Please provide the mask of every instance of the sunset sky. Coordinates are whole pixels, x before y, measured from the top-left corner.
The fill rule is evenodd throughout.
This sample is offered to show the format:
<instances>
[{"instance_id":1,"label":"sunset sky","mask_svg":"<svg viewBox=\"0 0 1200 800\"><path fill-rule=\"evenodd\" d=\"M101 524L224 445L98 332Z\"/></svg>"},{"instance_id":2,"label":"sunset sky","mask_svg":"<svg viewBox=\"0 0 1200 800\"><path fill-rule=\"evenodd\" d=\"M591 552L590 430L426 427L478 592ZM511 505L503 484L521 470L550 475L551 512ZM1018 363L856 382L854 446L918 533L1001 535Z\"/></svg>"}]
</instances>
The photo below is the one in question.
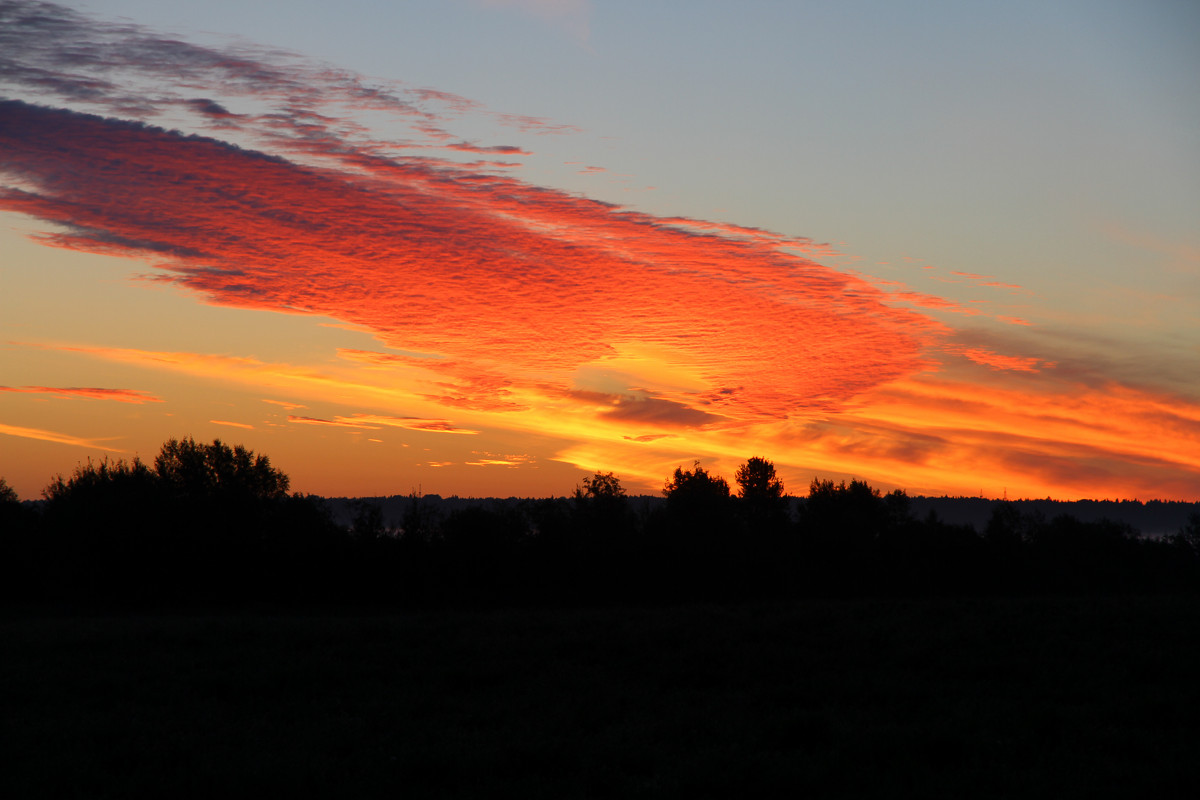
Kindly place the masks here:
<instances>
[{"instance_id":1,"label":"sunset sky","mask_svg":"<svg viewBox=\"0 0 1200 800\"><path fill-rule=\"evenodd\" d=\"M613 0L226 1L96 0L66 4L0 1L0 474L26 499L86 458L152 458L167 437L219 438L268 454L298 491L322 494L564 495L594 470L615 471L632 492L656 492L675 467L697 461L725 476L754 454L773 459L790 490L803 495L811 478L859 479L912 494L1200 500L1200 6L1193 2L656 2Z\"/></svg>"}]
</instances>

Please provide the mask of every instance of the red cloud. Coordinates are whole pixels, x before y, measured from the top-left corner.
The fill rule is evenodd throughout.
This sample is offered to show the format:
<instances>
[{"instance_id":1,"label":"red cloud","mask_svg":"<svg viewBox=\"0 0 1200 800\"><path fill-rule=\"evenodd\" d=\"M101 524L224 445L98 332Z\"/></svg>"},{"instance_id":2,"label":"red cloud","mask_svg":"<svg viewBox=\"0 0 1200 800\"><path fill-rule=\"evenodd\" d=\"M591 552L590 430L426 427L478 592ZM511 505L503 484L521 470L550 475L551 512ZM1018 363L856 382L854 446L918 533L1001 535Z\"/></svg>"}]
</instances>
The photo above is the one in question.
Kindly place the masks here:
<instances>
[{"instance_id":1,"label":"red cloud","mask_svg":"<svg viewBox=\"0 0 1200 800\"><path fill-rule=\"evenodd\" d=\"M221 304L326 315L373 330L388 345L452 358L453 384L430 396L473 408L494 399L507 381L552 371L564 378L581 365L638 348L694 374L693 395L726 416L748 418L831 409L865 389L923 367L923 346L942 329L921 314L888 306L888 296L866 283L793 254L810 243L744 228L636 213L508 178L372 155L347 146L343 157L357 172L306 167L209 139L185 136L138 124L7 101L0 130L0 170L11 182L0 194L0 208L36 216L69 229L46 238L64 247L156 257L173 280Z\"/></svg>"}]
</instances>

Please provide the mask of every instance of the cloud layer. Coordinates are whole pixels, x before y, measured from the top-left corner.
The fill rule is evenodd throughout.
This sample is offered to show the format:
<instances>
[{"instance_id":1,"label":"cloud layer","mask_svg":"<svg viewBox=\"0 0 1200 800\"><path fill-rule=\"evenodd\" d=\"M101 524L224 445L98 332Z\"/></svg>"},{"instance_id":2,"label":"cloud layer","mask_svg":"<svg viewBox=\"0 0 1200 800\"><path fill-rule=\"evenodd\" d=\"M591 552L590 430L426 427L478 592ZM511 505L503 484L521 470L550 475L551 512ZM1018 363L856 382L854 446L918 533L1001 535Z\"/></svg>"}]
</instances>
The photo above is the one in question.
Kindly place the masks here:
<instances>
[{"instance_id":1,"label":"cloud layer","mask_svg":"<svg viewBox=\"0 0 1200 800\"><path fill-rule=\"evenodd\" d=\"M0 98L0 208L41 220L45 245L138 258L153 265L152 279L172 283L214 304L331 317L376 337L378 350L342 349L328 371L263 362L249 356L75 347L98 357L248 382L295 400L343 398L341 406L287 416L290 425L344 429L347 436L388 429L485 437L489 426L573 440L557 456L588 468L623 469L650 480L686 453L724 458L752 446L796 468L854 473L928 488L1024 479L1029 487L1116 486L1123 466L1183 497L1200 471L1189 447L1200 441L1200 421L1183 398L1071 379L1057 358L998 352L995 335L964 336L940 321L946 314L982 320L980 309L817 264L821 245L756 229L642 213L522 181L519 166L530 147L463 137L451 129L465 115L523 135L572 135L579 129L538 118L491 112L477 102L431 88L371 80L290 54L239 45L208 49L126 24L100 23L58 5L0 0L0 84L13 99ZM0 386L2 392L154 402L161 399L135 390ZM988 275L952 271L957 282L1007 291L1026 291ZM479 450L471 463L519 467L536 459ZM1139 448L1147 430L1186 444L1146 456ZM0 433L66 443L60 433L9 425ZM266 400L294 412L302 403ZM1025 319L993 318L1028 329Z\"/></svg>"}]
</instances>

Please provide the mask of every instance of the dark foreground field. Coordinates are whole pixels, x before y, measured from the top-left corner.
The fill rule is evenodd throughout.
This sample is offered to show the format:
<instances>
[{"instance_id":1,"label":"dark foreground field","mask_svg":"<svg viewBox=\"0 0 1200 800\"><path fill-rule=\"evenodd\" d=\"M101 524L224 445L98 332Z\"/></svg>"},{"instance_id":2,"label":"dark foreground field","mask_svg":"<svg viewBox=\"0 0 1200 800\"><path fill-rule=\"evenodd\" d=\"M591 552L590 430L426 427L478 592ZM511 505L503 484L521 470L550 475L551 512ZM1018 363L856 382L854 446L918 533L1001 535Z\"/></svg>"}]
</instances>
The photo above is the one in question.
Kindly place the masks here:
<instances>
[{"instance_id":1,"label":"dark foreground field","mask_svg":"<svg viewBox=\"0 0 1200 800\"><path fill-rule=\"evenodd\" d=\"M1200 600L1143 597L1098 599L844 600L761 605L621 609L367 614L255 614L73 617L10 614L0 621L0 794L6 797L219 796L236 787L240 793L420 797L671 797L799 796L840 797L1195 797L1200 753Z\"/></svg>"}]
</instances>

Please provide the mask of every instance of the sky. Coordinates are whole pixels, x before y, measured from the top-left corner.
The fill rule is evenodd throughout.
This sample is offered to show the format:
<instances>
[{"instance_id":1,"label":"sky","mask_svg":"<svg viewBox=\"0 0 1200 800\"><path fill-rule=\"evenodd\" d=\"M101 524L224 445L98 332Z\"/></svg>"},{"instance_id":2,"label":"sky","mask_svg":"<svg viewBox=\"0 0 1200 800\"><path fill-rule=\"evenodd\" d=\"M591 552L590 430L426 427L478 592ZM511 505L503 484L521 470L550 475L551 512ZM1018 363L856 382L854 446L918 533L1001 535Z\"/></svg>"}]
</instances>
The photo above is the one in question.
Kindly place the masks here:
<instances>
[{"instance_id":1,"label":"sky","mask_svg":"<svg viewBox=\"0 0 1200 800\"><path fill-rule=\"evenodd\" d=\"M152 459L167 438L219 439L269 455L298 491L326 495L544 496L569 494L587 474L614 471L630 492L656 493L676 467L698 463L728 478L751 455L770 458L793 494L820 477L927 495L1200 500L1200 7L1191 2L592 2L588 0L234 1L92 0L63 4L0 0L0 474L25 499L87 459Z\"/></svg>"}]
</instances>

